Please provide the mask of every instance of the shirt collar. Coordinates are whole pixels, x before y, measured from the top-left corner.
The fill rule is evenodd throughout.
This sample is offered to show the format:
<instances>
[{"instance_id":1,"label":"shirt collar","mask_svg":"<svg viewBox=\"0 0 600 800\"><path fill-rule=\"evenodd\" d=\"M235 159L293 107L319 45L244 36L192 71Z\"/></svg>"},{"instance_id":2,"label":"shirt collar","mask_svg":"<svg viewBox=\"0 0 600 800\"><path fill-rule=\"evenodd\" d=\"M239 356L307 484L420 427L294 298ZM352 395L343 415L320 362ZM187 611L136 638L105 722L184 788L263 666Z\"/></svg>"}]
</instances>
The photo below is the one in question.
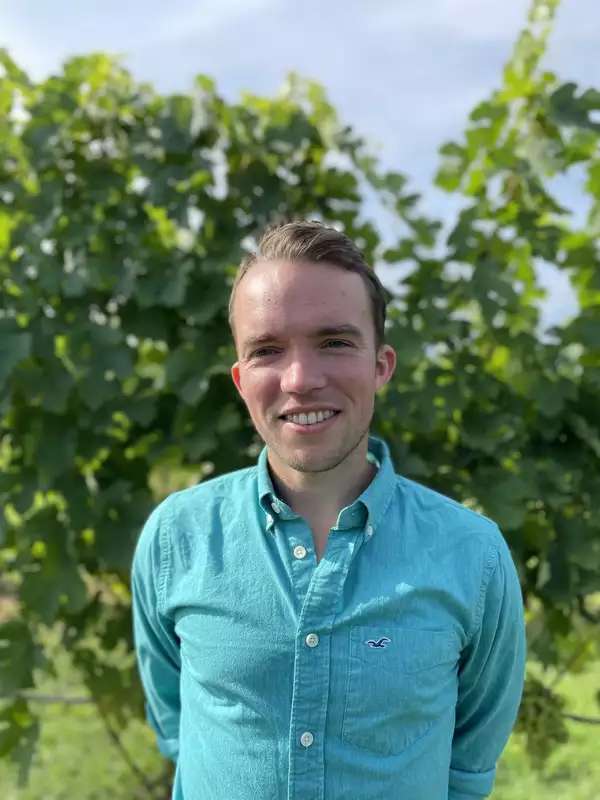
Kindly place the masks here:
<instances>
[{"instance_id":1,"label":"shirt collar","mask_svg":"<svg viewBox=\"0 0 600 800\"><path fill-rule=\"evenodd\" d=\"M391 499L395 481L395 473L388 447L384 441L375 437L369 437L367 458L379 468L371 482L361 494L351 505L340 510L335 528L341 530L357 527L363 529L369 539L377 528ZM259 503L265 514L267 531L272 531L275 515L285 520L298 517L287 504L276 495L268 469L267 447L264 447L259 456L257 465L258 495Z\"/></svg>"}]
</instances>

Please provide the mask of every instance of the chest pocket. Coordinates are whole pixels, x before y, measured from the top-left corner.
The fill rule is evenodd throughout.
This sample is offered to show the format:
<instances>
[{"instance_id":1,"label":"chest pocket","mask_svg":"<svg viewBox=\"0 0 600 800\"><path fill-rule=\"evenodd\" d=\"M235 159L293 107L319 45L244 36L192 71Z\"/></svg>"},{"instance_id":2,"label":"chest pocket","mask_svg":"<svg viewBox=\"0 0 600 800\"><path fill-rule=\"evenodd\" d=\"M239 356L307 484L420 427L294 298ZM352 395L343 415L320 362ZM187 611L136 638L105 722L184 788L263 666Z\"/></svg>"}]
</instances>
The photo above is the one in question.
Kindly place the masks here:
<instances>
[{"instance_id":1,"label":"chest pocket","mask_svg":"<svg viewBox=\"0 0 600 800\"><path fill-rule=\"evenodd\" d=\"M424 735L432 725L455 706L457 691L458 644L451 632L410 629L392 625L351 628L345 704L342 725L342 738L347 742L362 748L386 755L398 754Z\"/></svg>"}]
</instances>

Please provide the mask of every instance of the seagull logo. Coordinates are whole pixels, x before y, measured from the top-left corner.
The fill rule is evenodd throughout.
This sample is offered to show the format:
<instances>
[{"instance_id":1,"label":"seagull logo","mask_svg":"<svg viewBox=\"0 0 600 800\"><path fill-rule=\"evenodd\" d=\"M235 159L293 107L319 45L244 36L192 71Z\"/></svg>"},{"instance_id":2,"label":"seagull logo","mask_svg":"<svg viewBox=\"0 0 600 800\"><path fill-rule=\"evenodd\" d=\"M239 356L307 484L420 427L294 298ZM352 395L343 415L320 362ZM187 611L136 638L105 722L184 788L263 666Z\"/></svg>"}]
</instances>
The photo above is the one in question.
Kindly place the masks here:
<instances>
[{"instance_id":1,"label":"seagull logo","mask_svg":"<svg viewBox=\"0 0 600 800\"><path fill-rule=\"evenodd\" d=\"M392 640L387 637L382 637L378 639L370 639L365 642L369 647L376 648L383 648L387 646Z\"/></svg>"}]
</instances>

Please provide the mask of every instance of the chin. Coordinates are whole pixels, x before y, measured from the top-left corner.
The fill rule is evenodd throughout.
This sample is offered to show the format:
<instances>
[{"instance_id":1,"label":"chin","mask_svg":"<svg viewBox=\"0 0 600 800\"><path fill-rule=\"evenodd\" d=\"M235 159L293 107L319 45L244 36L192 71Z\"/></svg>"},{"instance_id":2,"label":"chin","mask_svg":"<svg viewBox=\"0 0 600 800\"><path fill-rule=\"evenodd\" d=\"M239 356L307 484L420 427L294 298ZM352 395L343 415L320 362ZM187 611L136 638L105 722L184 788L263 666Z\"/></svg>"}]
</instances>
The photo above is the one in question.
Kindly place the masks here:
<instances>
[{"instance_id":1,"label":"chin","mask_svg":"<svg viewBox=\"0 0 600 800\"><path fill-rule=\"evenodd\" d=\"M344 456L338 453L320 454L308 454L294 453L284 459L288 466L300 472L311 473L316 473L325 472L333 469L337 466L344 460Z\"/></svg>"}]
</instances>

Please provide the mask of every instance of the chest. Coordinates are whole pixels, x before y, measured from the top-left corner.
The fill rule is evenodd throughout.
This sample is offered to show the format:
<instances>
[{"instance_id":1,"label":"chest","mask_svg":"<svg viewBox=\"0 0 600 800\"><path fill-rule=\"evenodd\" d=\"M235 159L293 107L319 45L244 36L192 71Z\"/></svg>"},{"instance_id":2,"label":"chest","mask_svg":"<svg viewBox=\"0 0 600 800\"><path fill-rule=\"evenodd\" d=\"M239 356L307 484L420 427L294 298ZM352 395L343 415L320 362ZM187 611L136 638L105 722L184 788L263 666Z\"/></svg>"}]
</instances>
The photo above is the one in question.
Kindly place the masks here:
<instances>
[{"instance_id":1,"label":"chest","mask_svg":"<svg viewBox=\"0 0 600 800\"><path fill-rule=\"evenodd\" d=\"M322 559L307 570L307 586L284 570L265 569L260 575L206 575L201 591L187 595L176 613L185 683L209 718L222 719L266 738L278 730L285 739L293 708L326 720L328 737L384 755L402 752L444 714L453 714L457 691L457 675L461 646L460 627L447 591L425 574L398 573L385 579L383 572L375 584L365 576L338 539L339 554L330 542Z\"/></svg>"},{"instance_id":2,"label":"chest","mask_svg":"<svg viewBox=\"0 0 600 800\"><path fill-rule=\"evenodd\" d=\"M349 669L358 693L361 681L380 683L395 675L413 675L433 665L445 663L452 669L458 660L469 609L442 567L436 572L429 563L403 560L398 553L396 565L351 533L332 533L318 545L307 525L304 530L288 531L288 537L270 538L262 549L256 548L252 562L242 547L231 547L210 557L200 553L173 588L171 612L175 619L184 662L201 684L263 686L266 675L271 682L282 681L278 691L287 692L293 680L294 664L299 655L310 653L315 669L331 669L334 681L347 682ZM300 559L293 555L302 546L308 554ZM325 664L321 656L325 648L328 656Z\"/></svg>"}]
</instances>

